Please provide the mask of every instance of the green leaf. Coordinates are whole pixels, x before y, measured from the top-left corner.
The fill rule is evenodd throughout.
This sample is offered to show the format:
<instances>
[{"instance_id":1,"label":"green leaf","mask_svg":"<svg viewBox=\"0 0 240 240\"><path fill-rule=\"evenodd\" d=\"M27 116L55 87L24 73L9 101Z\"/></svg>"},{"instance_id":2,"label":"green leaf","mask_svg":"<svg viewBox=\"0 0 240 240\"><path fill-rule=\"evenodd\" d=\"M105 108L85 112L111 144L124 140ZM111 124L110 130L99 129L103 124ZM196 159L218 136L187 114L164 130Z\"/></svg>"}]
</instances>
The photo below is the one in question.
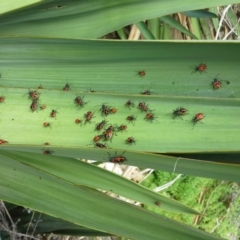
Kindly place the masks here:
<instances>
[{"instance_id":1,"label":"green leaf","mask_svg":"<svg viewBox=\"0 0 240 240\"><path fill-rule=\"evenodd\" d=\"M189 17L198 18L217 18L218 16L214 13L204 10L197 10L193 11L186 11L181 13Z\"/></svg>"},{"instance_id":2,"label":"green leaf","mask_svg":"<svg viewBox=\"0 0 240 240\"><path fill-rule=\"evenodd\" d=\"M21 9L20 11L22 11L23 8L29 7L34 4L40 3L42 1L40 0L23 0L19 1L11 0L2 0L0 4L0 14L3 14L9 12L15 11Z\"/></svg>"},{"instance_id":3,"label":"green leaf","mask_svg":"<svg viewBox=\"0 0 240 240\"><path fill-rule=\"evenodd\" d=\"M86 187L75 186L54 176L23 164L10 158L1 156L0 161L1 166L0 185L1 199L24 206L43 213L47 213L52 216L61 218L79 225L87 227L117 235L135 239L176 239L177 235L179 239L189 240L196 239L218 239L218 238L194 228L188 227L183 227L183 225L176 222L118 200L110 198L102 193ZM42 156L48 158L51 162L52 156ZM132 231L133 228L138 229L138 231Z\"/></svg>"},{"instance_id":4,"label":"green leaf","mask_svg":"<svg viewBox=\"0 0 240 240\"><path fill-rule=\"evenodd\" d=\"M4 151L3 154L8 157L12 159L16 160L50 174L54 176L64 180L75 185L80 185L98 189L107 190L105 191L116 193L127 198L149 205L156 207L156 202L161 202L161 207L166 210L193 214L197 214L198 212L171 199L164 197L130 181L117 175L100 168L87 163L70 158L66 158L53 156L50 162L48 158L44 158L42 154L27 153L21 152L8 152Z\"/></svg>"},{"instance_id":5,"label":"green leaf","mask_svg":"<svg viewBox=\"0 0 240 240\"><path fill-rule=\"evenodd\" d=\"M1 17L0 30L2 36L49 37L64 38L96 38L123 27L146 19L151 19L168 15L173 13L199 9L215 6L231 4L233 1L225 0L205 0L192 2L191 0L172 0L170 5L169 1L149 0L117 0L113 1L99 0L75 0L69 1L61 0L56 3L52 1L48 2L42 2L34 7L12 12ZM7 0L1 2L0 8Z\"/></svg>"},{"instance_id":6,"label":"green leaf","mask_svg":"<svg viewBox=\"0 0 240 240\"><path fill-rule=\"evenodd\" d=\"M118 112L105 117L109 124L127 124L127 131L116 133L108 144L110 148L163 153L190 152L198 152L235 151L239 149L240 131L237 124L240 91L239 82L236 77L239 73L237 50L239 45L235 43L204 43L144 42L136 43L134 49L131 42L88 41L66 40L14 39L1 39L0 59L2 76L1 80L2 94L5 98L5 103L1 103L1 138L12 144L30 144L41 145L47 142L55 146L75 147L93 144L93 138L103 132L94 131L96 124L102 121L103 117L100 110L103 103L116 108ZM29 89L37 88L42 83L43 89L39 90L40 96L39 105L46 104L47 109L32 112L30 108L31 102L28 98ZM146 112L141 111L138 107L139 102L144 102L156 117L152 122L146 120ZM185 117L172 119L172 111L180 106L184 107L189 111ZM202 59L206 60L207 67L207 73L192 73L192 68L200 63ZM218 73L222 74L218 77L222 82L222 87L215 91L211 85L211 77L215 77ZM84 101L88 103L82 108L78 108L74 103L75 95L85 96ZM202 113L206 116L201 123L194 124L192 120L196 113ZM95 112L91 123L84 124L84 115L89 111ZM136 139L136 145L126 145L126 139L131 136ZM130 109L123 105L130 99L135 103L135 107ZM147 75L142 78L136 75L138 70L145 70ZM51 109L56 109L58 113L55 119L50 117ZM138 117L135 122L129 122L126 118L131 115ZM144 96L139 93L151 89L152 95ZM62 90L67 81L70 85L70 90L66 92ZM83 124L79 126L74 121L78 118L83 119ZM43 122L51 122L52 128L43 127ZM222 81L229 80L230 85ZM89 92L90 88L98 92Z\"/></svg>"},{"instance_id":7,"label":"green leaf","mask_svg":"<svg viewBox=\"0 0 240 240\"><path fill-rule=\"evenodd\" d=\"M159 19L159 20L171 26L172 27L173 27L187 35L193 38L193 39L197 39L197 37L195 36L183 26L177 21L172 17L170 16L164 16L160 18Z\"/></svg>"},{"instance_id":8,"label":"green leaf","mask_svg":"<svg viewBox=\"0 0 240 240\"><path fill-rule=\"evenodd\" d=\"M91 148L87 149L83 148L55 147L52 146L49 150L54 151L53 155L60 156L76 158L99 160L104 162L109 161L109 156L124 156L127 160L126 164L134 166L138 166L141 168L145 168L160 169L164 171L173 172L202 177L233 181L239 182L239 173L240 165L234 164L222 163L208 161L204 161L186 158L180 156L178 157L174 157L156 154L130 151L128 149L124 154L122 149L93 149ZM5 150L15 151L32 152L39 153L43 151L41 147L33 146L29 147L23 146L6 145L1 147L1 154L8 156L9 152L5 152ZM154 197L152 198L147 197L142 199L149 204L153 201ZM122 191L119 188L118 191Z\"/></svg>"}]
</instances>

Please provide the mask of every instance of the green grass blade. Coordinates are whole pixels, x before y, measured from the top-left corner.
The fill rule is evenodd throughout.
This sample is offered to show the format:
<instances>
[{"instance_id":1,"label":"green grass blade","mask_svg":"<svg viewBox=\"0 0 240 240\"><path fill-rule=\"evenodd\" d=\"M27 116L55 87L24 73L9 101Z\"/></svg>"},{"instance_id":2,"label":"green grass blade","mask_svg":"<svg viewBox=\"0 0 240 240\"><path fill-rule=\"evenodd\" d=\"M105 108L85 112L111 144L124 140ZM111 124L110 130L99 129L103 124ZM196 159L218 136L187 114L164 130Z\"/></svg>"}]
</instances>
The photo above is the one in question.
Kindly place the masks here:
<instances>
[{"instance_id":1,"label":"green grass blade","mask_svg":"<svg viewBox=\"0 0 240 240\"><path fill-rule=\"evenodd\" d=\"M125 197L142 203L156 207L156 202L161 202L161 207L166 210L193 214L197 214L198 212L183 205L171 199L169 199L142 187L128 180L117 175L95 166L73 159L53 156L50 162L48 158L44 158L42 154L27 153L19 152L4 152L4 156L6 156L38 169L39 170L46 172L65 181L69 182L75 185L81 185L93 188L100 189L115 193Z\"/></svg>"},{"instance_id":2,"label":"green grass blade","mask_svg":"<svg viewBox=\"0 0 240 240\"><path fill-rule=\"evenodd\" d=\"M133 23L147 19L151 19L168 15L173 13L205 8L215 6L231 4L233 2L229 0L209 0L191 2L191 0L172 0L170 5L168 1L148 0L150 1L140 0L115 0L114 2L102 0L92 0L70 1L60 0L56 3L52 1L48 2L42 2L34 7L12 12L0 18L0 31L2 36L23 36L61 38L96 38ZM3 4L9 0L1 1L0 9Z\"/></svg>"},{"instance_id":3,"label":"green grass blade","mask_svg":"<svg viewBox=\"0 0 240 240\"><path fill-rule=\"evenodd\" d=\"M156 39L153 34L150 30L150 28L149 30L147 26L142 20L141 22L135 23L138 28L143 36L144 36L144 38L148 40L152 40Z\"/></svg>"},{"instance_id":4,"label":"green grass blade","mask_svg":"<svg viewBox=\"0 0 240 240\"><path fill-rule=\"evenodd\" d=\"M9 12L15 11L23 8L30 7L32 6L30 5L36 4L41 2L41 0L23 0L19 1L11 0L2 0L0 4L0 14L5 14Z\"/></svg>"},{"instance_id":5,"label":"green grass blade","mask_svg":"<svg viewBox=\"0 0 240 240\"><path fill-rule=\"evenodd\" d=\"M189 36L194 39L199 39L189 31L176 20L173 17L169 16L164 16L160 18L159 19L159 20L169 25L170 26L175 28L181 32Z\"/></svg>"},{"instance_id":6,"label":"green grass blade","mask_svg":"<svg viewBox=\"0 0 240 240\"><path fill-rule=\"evenodd\" d=\"M239 176L240 164L230 164L223 162L219 163L215 162L185 158L180 155L180 157L174 157L156 154L149 153L137 152L127 150L123 156L127 158L126 164L142 168L146 168L159 169L164 171L180 173L208 178L212 178L216 179L234 181L239 182ZM108 152L113 157L116 153L119 155L123 153L123 149L93 149L58 147L50 147L51 150L54 151L53 155L60 156L76 158L80 157L84 159L90 159L99 160L105 162L109 160ZM1 146L1 153L4 155L10 153L5 153L5 150L21 151L25 152L29 152L42 153L42 147L35 147L31 146L27 147L22 145L18 146L4 145L6 146ZM144 201L148 201L148 205L153 201L154 197L152 198L144 198ZM193 154L188 156L194 156Z\"/></svg>"},{"instance_id":7,"label":"green grass blade","mask_svg":"<svg viewBox=\"0 0 240 240\"><path fill-rule=\"evenodd\" d=\"M210 239L220 239L201 231L184 225L152 213L142 209L111 198L97 191L87 188L77 187L48 174L6 157L0 157L1 168L0 185L1 199L10 202L27 207L40 212L47 213L52 216L57 217L87 227L117 235L135 239L150 239L154 240L165 239L181 239L188 240L197 239L201 240ZM44 156L51 161L52 156ZM138 229L138 231L133 231L133 229Z\"/></svg>"},{"instance_id":8,"label":"green grass blade","mask_svg":"<svg viewBox=\"0 0 240 240\"><path fill-rule=\"evenodd\" d=\"M204 10L194 10L196 11L191 11L183 12L181 13L189 17L198 18L217 18L217 15L214 13Z\"/></svg>"}]
</instances>

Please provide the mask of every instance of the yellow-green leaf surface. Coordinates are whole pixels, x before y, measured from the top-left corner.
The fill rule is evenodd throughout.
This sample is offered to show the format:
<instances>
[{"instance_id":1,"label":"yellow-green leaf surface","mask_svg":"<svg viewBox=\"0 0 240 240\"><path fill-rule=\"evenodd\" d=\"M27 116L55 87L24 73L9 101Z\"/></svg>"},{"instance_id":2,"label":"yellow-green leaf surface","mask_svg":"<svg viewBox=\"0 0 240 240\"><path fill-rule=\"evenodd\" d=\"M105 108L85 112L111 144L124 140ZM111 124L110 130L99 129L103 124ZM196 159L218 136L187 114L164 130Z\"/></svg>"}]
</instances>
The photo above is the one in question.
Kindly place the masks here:
<instances>
[{"instance_id":1,"label":"yellow-green leaf surface","mask_svg":"<svg viewBox=\"0 0 240 240\"><path fill-rule=\"evenodd\" d=\"M0 181L0 198L6 201L18 204L40 212L46 213L52 216L62 218L73 223L105 232L130 238L137 239L178 239L185 240L200 239L198 240L220 239L197 229L183 225L140 208L111 198L95 190L85 187L75 186L54 176L7 157L2 156L0 159L1 170ZM44 156L51 161L52 156ZM137 228L137 232L132 230Z\"/></svg>"},{"instance_id":2,"label":"yellow-green leaf surface","mask_svg":"<svg viewBox=\"0 0 240 240\"><path fill-rule=\"evenodd\" d=\"M112 125L127 124L127 131L114 133L112 140L107 142L110 148L167 153L179 152L232 151L239 151L240 131L237 120L240 101L239 66L239 59L236 53L239 47L238 43L211 43L139 42L124 42L60 40L20 39L1 39L0 56L0 63L2 76L0 80L0 94L5 97L5 102L0 104L1 118L1 138L12 144L31 144L40 145L48 141L51 145L69 147L86 146L93 143L93 137L102 133L95 131L95 125L105 118ZM47 108L33 112L30 109L31 102L27 93L42 84L43 89L38 90L40 94L39 105L46 104ZM156 117L152 122L146 120L146 113L141 111L138 107L138 102L144 102ZM117 113L102 117L100 110L103 103L117 109ZM214 90L211 84L212 80L218 73L221 80L229 80L230 84L223 82L220 89ZM180 106L185 107L188 111L187 116L172 118L172 111ZM207 73L192 73L194 67L203 61L207 64ZM81 108L76 107L73 100L77 95L84 96L85 106ZM193 124L192 120L196 113L202 113L206 116L201 123ZM89 111L93 112L94 116L91 122L85 124L84 115ZM135 138L136 144L126 145L126 139L131 136ZM130 98L136 106L130 109L124 105ZM144 96L139 93L151 88L152 96ZM140 77L135 73L140 70L146 70L146 76ZM58 110L56 118L49 117L52 109ZM136 122L130 122L125 119L130 115L136 117ZM66 83L70 83L70 90L66 92L62 90ZM82 125L74 124L77 118L84 120ZM50 122L51 127L46 128L42 127L44 122Z\"/></svg>"},{"instance_id":3,"label":"yellow-green leaf surface","mask_svg":"<svg viewBox=\"0 0 240 240\"><path fill-rule=\"evenodd\" d=\"M7 36L27 36L48 37L81 38L96 38L127 25L147 19L150 19L167 15L173 13L230 4L234 2L227 0L204 0L200 1L182 0L172 0L170 5L168 0L163 1L155 0L117 0L113 1L99 0L73 0L69 1L61 0L56 1L44 1L34 7L19 10L3 15L0 19L0 34ZM10 0L1 0L0 8L9 1Z\"/></svg>"},{"instance_id":4,"label":"yellow-green leaf surface","mask_svg":"<svg viewBox=\"0 0 240 240\"><path fill-rule=\"evenodd\" d=\"M67 158L52 156L51 158L47 157L41 153L40 154L17 152L14 151L10 152L3 151L2 155L21 162L38 169L48 173L54 176L64 180L75 185L81 185L94 188L99 189L105 190L109 192L113 192L132 200L138 201L142 203L156 207L156 202L161 202L161 207L166 210L171 210L169 211L197 214L198 212L183 205L176 201L169 199L151 191L117 175L102 169L93 165L76 160L71 158Z\"/></svg>"},{"instance_id":5,"label":"yellow-green leaf surface","mask_svg":"<svg viewBox=\"0 0 240 240\"><path fill-rule=\"evenodd\" d=\"M13 0L2 0L0 4L0 14L4 14L5 13L10 12L24 8L29 7L31 5L42 2L42 0L23 0L19 1Z\"/></svg>"}]
</instances>

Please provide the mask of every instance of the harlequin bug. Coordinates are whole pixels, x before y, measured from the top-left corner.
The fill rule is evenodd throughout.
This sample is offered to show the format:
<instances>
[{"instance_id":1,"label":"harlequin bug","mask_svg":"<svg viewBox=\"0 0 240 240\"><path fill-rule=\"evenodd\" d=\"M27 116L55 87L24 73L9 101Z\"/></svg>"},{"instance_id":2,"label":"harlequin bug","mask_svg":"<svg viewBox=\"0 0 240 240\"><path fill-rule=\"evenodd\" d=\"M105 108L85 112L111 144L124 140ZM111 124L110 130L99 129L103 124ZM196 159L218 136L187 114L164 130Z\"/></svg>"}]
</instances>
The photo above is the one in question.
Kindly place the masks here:
<instances>
[{"instance_id":1,"label":"harlequin bug","mask_svg":"<svg viewBox=\"0 0 240 240\"><path fill-rule=\"evenodd\" d=\"M51 127L51 124L48 122L44 122L43 125L45 127Z\"/></svg>"},{"instance_id":2,"label":"harlequin bug","mask_svg":"<svg viewBox=\"0 0 240 240\"><path fill-rule=\"evenodd\" d=\"M111 125L112 126L109 126L103 134L104 138L105 142L106 141L110 140L110 142L113 136L114 130L115 132L115 127ZM115 134L116 136L116 133Z\"/></svg>"},{"instance_id":3,"label":"harlequin bug","mask_svg":"<svg viewBox=\"0 0 240 240\"><path fill-rule=\"evenodd\" d=\"M0 140L0 145L3 144L8 144L8 141L1 139Z\"/></svg>"},{"instance_id":4,"label":"harlequin bug","mask_svg":"<svg viewBox=\"0 0 240 240\"><path fill-rule=\"evenodd\" d=\"M200 64L199 65L194 67L193 69L194 69L192 73L200 72L198 73L202 74L204 71L205 73L206 68L207 70L207 65L202 63Z\"/></svg>"},{"instance_id":5,"label":"harlequin bug","mask_svg":"<svg viewBox=\"0 0 240 240\"><path fill-rule=\"evenodd\" d=\"M155 92L151 92L151 85L149 91L148 89L143 92L139 92L143 95L152 95L150 94Z\"/></svg>"},{"instance_id":6,"label":"harlequin bug","mask_svg":"<svg viewBox=\"0 0 240 240\"><path fill-rule=\"evenodd\" d=\"M107 144L106 143L104 144L100 143L96 143L94 144L93 144L96 149L97 148L107 148ZM88 144L91 145L93 145L92 144Z\"/></svg>"},{"instance_id":7,"label":"harlequin bug","mask_svg":"<svg viewBox=\"0 0 240 240\"><path fill-rule=\"evenodd\" d=\"M149 111L148 105L145 104L145 102L139 102L138 107L141 111L145 111L145 112Z\"/></svg>"},{"instance_id":8,"label":"harlequin bug","mask_svg":"<svg viewBox=\"0 0 240 240\"><path fill-rule=\"evenodd\" d=\"M129 116L127 116L126 120L128 120L128 121L133 123L134 126L135 124L136 119L138 118L132 115Z\"/></svg>"},{"instance_id":9,"label":"harlequin bug","mask_svg":"<svg viewBox=\"0 0 240 240\"><path fill-rule=\"evenodd\" d=\"M79 119L75 119L75 123L78 124L82 123L82 120Z\"/></svg>"},{"instance_id":10,"label":"harlequin bug","mask_svg":"<svg viewBox=\"0 0 240 240\"><path fill-rule=\"evenodd\" d=\"M137 71L137 75L140 77L144 77L146 75L146 71L144 70L140 70L142 71Z\"/></svg>"},{"instance_id":11,"label":"harlequin bug","mask_svg":"<svg viewBox=\"0 0 240 240\"><path fill-rule=\"evenodd\" d=\"M136 105L130 100L128 100L125 104L125 106L129 108L130 110L132 106L133 107Z\"/></svg>"},{"instance_id":12,"label":"harlequin bug","mask_svg":"<svg viewBox=\"0 0 240 240\"><path fill-rule=\"evenodd\" d=\"M106 125L107 121L105 120L103 120L103 121L97 124L96 125L95 130L98 131L102 130L102 128Z\"/></svg>"},{"instance_id":13,"label":"harlequin bug","mask_svg":"<svg viewBox=\"0 0 240 240\"><path fill-rule=\"evenodd\" d=\"M195 114L195 115L192 120L194 124L195 124L200 121L205 117L203 113L199 113Z\"/></svg>"},{"instance_id":14,"label":"harlequin bug","mask_svg":"<svg viewBox=\"0 0 240 240\"><path fill-rule=\"evenodd\" d=\"M36 111L38 107L38 103L36 99L34 100L33 100L30 106L30 108L32 111L32 112Z\"/></svg>"},{"instance_id":15,"label":"harlequin bug","mask_svg":"<svg viewBox=\"0 0 240 240\"><path fill-rule=\"evenodd\" d=\"M217 79L217 77L219 74L214 78L212 78L213 80L211 83L212 86L214 90L218 90L217 89L221 88L221 86L222 82L227 82L225 83L230 84L230 82L225 80L221 80L221 81Z\"/></svg>"},{"instance_id":16,"label":"harlequin bug","mask_svg":"<svg viewBox=\"0 0 240 240\"><path fill-rule=\"evenodd\" d=\"M145 117L145 118L147 121L151 121L151 122L157 118L158 117L155 117L153 113L147 113ZM157 120L156 119L156 121L157 121Z\"/></svg>"},{"instance_id":17,"label":"harlequin bug","mask_svg":"<svg viewBox=\"0 0 240 240\"><path fill-rule=\"evenodd\" d=\"M85 121L85 125L87 122L91 123L91 119L93 118L94 112L88 111L85 115L84 113Z\"/></svg>"},{"instance_id":18,"label":"harlequin bug","mask_svg":"<svg viewBox=\"0 0 240 240\"><path fill-rule=\"evenodd\" d=\"M187 114L187 110L186 109L182 107L178 107L177 109L173 110L172 117L174 120L176 117L180 117L182 120L181 116L182 116Z\"/></svg>"},{"instance_id":19,"label":"harlequin bug","mask_svg":"<svg viewBox=\"0 0 240 240\"><path fill-rule=\"evenodd\" d=\"M40 110L42 110L46 109L46 105L44 104L43 103L40 107Z\"/></svg>"},{"instance_id":20,"label":"harlequin bug","mask_svg":"<svg viewBox=\"0 0 240 240\"><path fill-rule=\"evenodd\" d=\"M49 142L45 142L44 145L50 145L50 143Z\"/></svg>"},{"instance_id":21,"label":"harlequin bug","mask_svg":"<svg viewBox=\"0 0 240 240\"><path fill-rule=\"evenodd\" d=\"M117 130L119 131L123 131L127 129L127 126L122 124L123 125L118 126Z\"/></svg>"},{"instance_id":22,"label":"harlequin bug","mask_svg":"<svg viewBox=\"0 0 240 240\"><path fill-rule=\"evenodd\" d=\"M69 91L70 87L70 86L67 82L66 84L63 88L62 90L65 91Z\"/></svg>"},{"instance_id":23,"label":"harlequin bug","mask_svg":"<svg viewBox=\"0 0 240 240\"><path fill-rule=\"evenodd\" d=\"M0 96L0 103L3 103L5 101L5 97L4 96Z\"/></svg>"},{"instance_id":24,"label":"harlequin bug","mask_svg":"<svg viewBox=\"0 0 240 240\"><path fill-rule=\"evenodd\" d=\"M117 109L115 108L110 108L110 112L113 114L115 114L117 111Z\"/></svg>"},{"instance_id":25,"label":"harlequin bug","mask_svg":"<svg viewBox=\"0 0 240 240\"><path fill-rule=\"evenodd\" d=\"M29 96L29 99L35 100L39 99L39 95L41 94L36 91L30 91L28 92Z\"/></svg>"},{"instance_id":26,"label":"harlequin bug","mask_svg":"<svg viewBox=\"0 0 240 240\"><path fill-rule=\"evenodd\" d=\"M136 144L136 142L134 138L132 137L128 137L126 140L126 144L131 144L129 145Z\"/></svg>"},{"instance_id":27,"label":"harlequin bug","mask_svg":"<svg viewBox=\"0 0 240 240\"><path fill-rule=\"evenodd\" d=\"M88 103L89 102L85 102L83 101L84 97L83 95L83 97L79 96L78 96L74 99L74 103L75 103L77 107L82 107Z\"/></svg>"},{"instance_id":28,"label":"harlequin bug","mask_svg":"<svg viewBox=\"0 0 240 240\"><path fill-rule=\"evenodd\" d=\"M125 150L121 155L117 155L116 151L115 154L115 156L111 157L109 153L108 152L109 157L109 161L113 163L119 163L120 164L124 162L125 161L127 161L126 157L122 156L125 152Z\"/></svg>"},{"instance_id":29,"label":"harlequin bug","mask_svg":"<svg viewBox=\"0 0 240 240\"><path fill-rule=\"evenodd\" d=\"M55 152L48 149L42 149L44 155L51 155Z\"/></svg>"},{"instance_id":30,"label":"harlequin bug","mask_svg":"<svg viewBox=\"0 0 240 240\"><path fill-rule=\"evenodd\" d=\"M102 115L106 116L110 114L111 112L111 107L107 106L104 104L103 103L100 109L100 110L102 114Z\"/></svg>"},{"instance_id":31,"label":"harlequin bug","mask_svg":"<svg viewBox=\"0 0 240 240\"><path fill-rule=\"evenodd\" d=\"M94 137L93 140L95 142L99 141L103 136L104 135L98 135Z\"/></svg>"},{"instance_id":32,"label":"harlequin bug","mask_svg":"<svg viewBox=\"0 0 240 240\"><path fill-rule=\"evenodd\" d=\"M52 110L50 114L51 119L52 118L56 118L56 114L59 113L55 110Z\"/></svg>"}]
</instances>

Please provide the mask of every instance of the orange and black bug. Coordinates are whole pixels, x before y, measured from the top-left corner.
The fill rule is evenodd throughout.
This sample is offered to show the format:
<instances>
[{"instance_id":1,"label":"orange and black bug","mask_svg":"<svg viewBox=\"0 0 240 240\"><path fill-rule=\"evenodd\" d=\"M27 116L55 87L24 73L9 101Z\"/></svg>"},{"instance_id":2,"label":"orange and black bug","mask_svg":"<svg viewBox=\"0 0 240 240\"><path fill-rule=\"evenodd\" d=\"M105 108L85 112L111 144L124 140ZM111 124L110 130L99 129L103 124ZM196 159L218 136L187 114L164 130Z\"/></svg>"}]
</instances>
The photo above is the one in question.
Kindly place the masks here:
<instances>
[{"instance_id":1,"label":"orange and black bug","mask_svg":"<svg viewBox=\"0 0 240 240\"><path fill-rule=\"evenodd\" d=\"M105 120L103 120L103 121L97 124L96 125L95 130L98 131L102 130L102 128L106 125L107 121Z\"/></svg>"},{"instance_id":2,"label":"orange and black bug","mask_svg":"<svg viewBox=\"0 0 240 240\"><path fill-rule=\"evenodd\" d=\"M143 95L150 95L155 92L151 92L151 87L150 85L150 89L145 90L144 92L139 92Z\"/></svg>"},{"instance_id":3,"label":"orange and black bug","mask_svg":"<svg viewBox=\"0 0 240 240\"><path fill-rule=\"evenodd\" d=\"M99 143L95 143L94 146L96 148L107 148L108 145L106 144ZM88 144L91 145L93 144Z\"/></svg>"},{"instance_id":4,"label":"orange and black bug","mask_svg":"<svg viewBox=\"0 0 240 240\"><path fill-rule=\"evenodd\" d=\"M78 124L82 123L82 120L79 119L75 119L75 123Z\"/></svg>"},{"instance_id":5,"label":"orange and black bug","mask_svg":"<svg viewBox=\"0 0 240 240\"><path fill-rule=\"evenodd\" d=\"M36 111L38 107L38 103L36 99L34 100L33 100L30 106L30 108L32 111L32 112Z\"/></svg>"},{"instance_id":6,"label":"orange and black bug","mask_svg":"<svg viewBox=\"0 0 240 240\"><path fill-rule=\"evenodd\" d=\"M198 73L202 74L204 71L205 73L206 68L207 70L207 65L202 63L200 64L199 65L194 67L193 69L194 69L192 73L200 72Z\"/></svg>"},{"instance_id":7,"label":"orange and black bug","mask_svg":"<svg viewBox=\"0 0 240 240\"><path fill-rule=\"evenodd\" d=\"M98 142L103 136L104 135L98 135L94 137L93 140L94 142Z\"/></svg>"},{"instance_id":8,"label":"orange and black bug","mask_svg":"<svg viewBox=\"0 0 240 240\"><path fill-rule=\"evenodd\" d=\"M91 119L93 118L94 113L90 111L88 111L85 115L84 113L85 121L85 125L87 122L91 123Z\"/></svg>"},{"instance_id":9,"label":"orange and black bug","mask_svg":"<svg viewBox=\"0 0 240 240\"><path fill-rule=\"evenodd\" d=\"M86 104L89 102L85 102L83 101L84 97L83 95L83 97L79 96L78 96L74 99L74 103L78 106L76 107L82 107Z\"/></svg>"},{"instance_id":10,"label":"orange and black bug","mask_svg":"<svg viewBox=\"0 0 240 240\"><path fill-rule=\"evenodd\" d=\"M133 107L136 105L130 100L128 100L125 104L125 106L129 108L130 110L132 106Z\"/></svg>"},{"instance_id":11,"label":"orange and black bug","mask_svg":"<svg viewBox=\"0 0 240 240\"><path fill-rule=\"evenodd\" d=\"M130 116L127 116L126 120L128 120L128 121L133 123L134 126L135 124L136 119L138 118L132 115L128 115Z\"/></svg>"},{"instance_id":12,"label":"orange and black bug","mask_svg":"<svg viewBox=\"0 0 240 240\"><path fill-rule=\"evenodd\" d=\"M45 142L44 145L50 145L50 143L49 142Z\"/></svg>"},{"instance_id":13,"label":"orange and black bug","mask_svg":"<svg viewBox=\"0 0 240 240\"><path fill-rule=\"evenodd\" d=\"M146 75L146 71L144 70L140 70L142 71L137 71L137 75L140 77L144 77Z\"/></svg>"},{"instance_id":14,"label":"orange and black bug","mask_svg":"<svg viewBox=\"0 0 240 240\"><path fill-rule=\"evenodd\" d=\"M44 155L51 155L55 152L48 149L42 149Z\"/></svg>"},{"instance_id":15,"label":"orange and black bug","mask_svg":"<svg viewBox=\"0 0 240 240\"><path fill-rule=\"evenodd\" d=\"M62 90L65 91L69 91L70 87L70 86L67 82L66 84L63 88Z\"/></svg>"},{"instance_id":16,"label":"orange and black bug","mask_svg":"<svg viewBox=\"0 0 240 240\"><path fill-rule=\"evenodd\" d=\"M43 103L40 107L40 110L42 110L46 109L46 105L44 104Z\"/></svg>"},{"instance_id":17,"label":"orange and black bug","mask_svg":"<svg viewBox=\"0 0 240 240\"><path fill-rule=\"evenodd\" d=\"M106 116L110 114L111 112L111 107L108 106L104 104L103 103L100 109L100 110L102 114L102 115Z\"/></svg>"},{"instance_id":18,"label":"orange and black bug","mask_svg":"<svg viewBox=\"0 0 240 240\"><path fill-rule=\"evenodd\" d=\"M122 124L123 125L118 126L117 129L119 131L123 131L127 129L127 126Z\"/></svg>"},{"instance_id":19,"label":"orange and black bug","mask_svg":"<svg viewBox=\"0 0 240 240\"><path fill-rule=\"evenodd\" d=\"M115 129L111 124L111 126L107 128L105 132L103 134L105 142L106 141L110 140L110 142L113 136L113 134L115 130ZM115 134L116 136L116 133Z\"/></svg>"},{"instance_id":20,"label":"orange and black bug","mask_svg":"<svg viewBox=\"0 0 240 240\"><path fill-rule=\"evenodd\" d=\"M51 127L51 124L48 122L44 122L43 125L45 127Z\"/></svg>"},{"instance_id":21,"label":"orange and black bug","mask_svg":"<svg viewBox=\"0 0 240 240\"><path fill-rule=\"evenodd\" d=\"M157 118L158 117L155 117L153 113L147 113L145 117L146 120L151 121L151 122ZM156 121L157 121L157 120L156 119Z\"/></svg>"},{"instance_id":22,"label":"orange and black bug","mask_svg":"<svg viewBox=\"0 0 240 240\"><path fill-rule=\"evenodd\" d=\"M126 139L126 143L132 145L132 144L136 144L136 142L134 138L133 137L129 137Z\"/></svg>"},{"instance_id":23,"label":"orange and black bug","mask_svg":"<svg viewBox=\"0 0 240 240\"><path fill-rule=\"evenodd\" d=\"M173 110L172 117L174 120L176 117L180 117L182 120L181 116L185 115L186 113L187 115L187 110L186 109L182 107L178 107L177 109Z\"/></svg>"},{"instance_id":24,"label":"orange and black bug","mask_svg":"<svg viewBox=\"0 0 240 240\"><path fill-rule=\"evenodd\" d=\"M125 150L121 155L117 155L116 151L115 154L115 156L111 157L109 153L108 152L109 157L109 161L113 163L119 163L120 164L124 162L125 161L127 161L126 157L123 156L125 152Z\"/></svg>"},{"instance_id":25,"label":"orange and black bug","mask_svg":"<svg viewBox=\"0 0 240 240\"><path fill-rule=\"evenodd\" d=\"M5 97L4 96L0 96L0 103L3 103L5 101Z\"/></svg>"},{"instance_id":26,"label":"orange and black bug","mask_svg":"<svg viewBox=\"0 0 240 240\"><path fill-rule=\"evenodd\" d=\"M110 113L114 114L118 111L117 110L116 108L110 108Z\"/></svg>"},{"instance_id":27,"label":"orange and black bug","mask_svg":"<svg viewBox=\"0 0 240 240\"><path fill-rule=\"evenodd\" d=\"M194 124L195 124L200 121L205 117L203 113L199 113L195 114L195 115L192 120Z\"/></svg>"},{"instance_id":28,"label":"orange and black bug","mask_svg":"<svg viewBox=\"0 0 240 240\"><path fill-rule=\"evenodd\" d=\"M217 77L219 74L214 78L212 78L213 80L211 83L212 86L214 90L216 90L220 88L221 88L222 82L227 82L225 83L230 84L230 82L225 80L221 80L221 82Z\"/></svg>"},{"instance_id":29,"label":"orange and black bug","mask_svg":"<svg viewBox=\"0 0 240 240\"><path fill-rule=\"evenodd\" d=\"M55 110L52 110L50 114L50 117L55 118L56 118L56 114L59 113Z\"/></svg>"},{"instance_id":30,"label":"orange and black bug","mask_svg":"<svg viewBox=\"0 0 240 240\"><path fill-rule=\"evenodd\" d=\"M43 89L42 85L40 84L38 87L38 89Z\"/></svg>"},{"instance_id":31,"label":"orange and black bug","mask_svg":"<svg viewBox=\"0 0 240 240\"><path fill-rule=\"evenodd\" d=\"M3 144L8 144L8 141L1 139L0 140L0 145Z\"/></svg>"},{"instance_id":32,"label":"orange and black bug","mask_svg":"<svg viewBox=\"0 0 240 240\"><path fill-rule=\"evenodd\" d=\"M146 112L151 110L147 107L149 106L144 103L146 102L139 102L138 107L141 111L145 111Z\"/></svg>"},{"instance_id":33,"label":"orange and black bug","mask_svg":"<svg viewBox=\"0 0 240 240\"><path fill-rule=\"evenodd\" d=\"M29 99L36 100L40 99L39 98L40 93L39 93L36 91L30 91L28 92L29 96Z\"/></svg>"}]
</instances>

